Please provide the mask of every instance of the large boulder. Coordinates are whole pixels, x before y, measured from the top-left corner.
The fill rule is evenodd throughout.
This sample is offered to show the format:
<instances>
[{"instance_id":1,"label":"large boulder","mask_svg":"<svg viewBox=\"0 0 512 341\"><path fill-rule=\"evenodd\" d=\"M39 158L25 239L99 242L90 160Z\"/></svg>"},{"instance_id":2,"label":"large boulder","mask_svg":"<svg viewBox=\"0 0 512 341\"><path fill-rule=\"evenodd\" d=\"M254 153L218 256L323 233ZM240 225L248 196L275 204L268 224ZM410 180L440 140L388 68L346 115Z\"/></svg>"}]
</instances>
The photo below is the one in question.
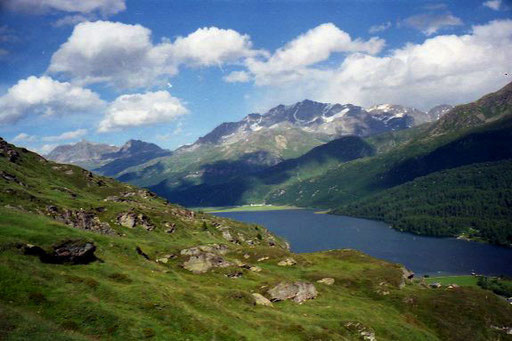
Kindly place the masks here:
<instances>
[{"instance_id":1,"label":"large boulder","mask_svg":"<svg viewBox=\"0 0 512 341\"><path fill-rule=\"evenodd\" d=\"M136 226L137 218L136 214L132 212L128 212L126 213L122 213L117 216L117 220L118 224L124 227L130 228L134 228Z\"/></svg>"},{"instance_id":2,"label":"large boulder","mask_svg":"<svg viewBox=\"0 0 512 341\"><path fill-rule=\"evenodd\" d=\"M42 262L54 264L89 264L97 259L94 253L97 247L91 242L86 242L78 240L68 240L53 246L53 252L47 252L40 247L29 244L24 245L22 249L23 253L27 255L34 255L39 257Z\"/></svg>"},{"instance_id":3,"label":"large boulder","mask_svg":"<svg viewBox=\"0 0 512 341\"><path fill-rule=\"evenodd\" d=\"M314 285L310 283L304 282L296 282L292 283L288 282L281 282L276 286L269 290L268 293L271 298L269 299L273 302L281 301L291 299L297 303L301 303L307 300L316 298L318 293Z\"/></svg>"},{"instance_id":4,"label":"large boulder","mask_svg":"<svg viewBox=\"0 0 512 341\"><path fill-rule=\"evenodd\" d=\"M404 267L401 267L402 273L401 283L399 284L399 288L401 289L405 286L407 282L409 282L414 278L415 274L410 270Z\"/></svg>"},{"instance_id":5,"label":"large boulder","mask_svg":"<svg viewBox=\"0 0 512 341\"><path fill-rule=\"evenodd\" d=\"M97 259L94 253L97 247L92 243L88 242L76 241L67 241L53 247L54 251L52 257L51 257L53 261L60 264L64 263L77 264L87 264L96 260Z\"/></svg>"},{"instance_id":6,"label":"large boulder","mask_svg":"<svg viewBox=\"0 0 512 341\"><path fill-rule=\"evenodd\" d=\"M117 217L117 223L122 226L129 228L133 228L138 225L140 225L149 232L155 229L155 227L147 216L141 213L137 214L133 212L126 212L124 213L120 213Z\"/></svg>"},{"instance_id":7,"label":"large boulder","mask_svg":"<svg viewBox=\"0 0 512 341\"><path fill-rule=\"evenodd\" d=\"M234 264L225 260L225 259L218 255L213 253L206 252L191 256L188 260L184 262L183 267L188 270L196 274L200 274L206 272L212 268L219 267L224 267L233 266Z\"/></svg>"}]
</instances>

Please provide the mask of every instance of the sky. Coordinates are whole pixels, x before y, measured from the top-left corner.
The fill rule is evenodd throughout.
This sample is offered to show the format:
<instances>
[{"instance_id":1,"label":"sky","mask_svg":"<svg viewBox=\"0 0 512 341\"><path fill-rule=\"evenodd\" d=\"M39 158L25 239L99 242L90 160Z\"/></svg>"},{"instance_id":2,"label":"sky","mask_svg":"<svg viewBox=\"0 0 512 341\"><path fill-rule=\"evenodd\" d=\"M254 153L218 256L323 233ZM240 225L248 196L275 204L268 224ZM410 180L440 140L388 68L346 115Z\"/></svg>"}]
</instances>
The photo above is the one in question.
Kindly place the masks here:
<instances>
[{"instance_id":1,"label":"sky","mask_svg":"<svg viewBox=\"0 0 512 341\"><path fill-rule=\"evenodd\" d=\"M0 0L0 136L13 143L44 154L56 146L82 140L120 145L130 139L140 139L171 149L193 142L222 122L237 121L253 111L262 113L279 104L291 104L306 99L332 103L349 103L366 107L383 103L401 104L425 110L439 104L463 104L512 82L512 0L419 1L399 0L274 0L270 1L228 0L221 1L93 0Z\"/></svg>"}]
</instances>

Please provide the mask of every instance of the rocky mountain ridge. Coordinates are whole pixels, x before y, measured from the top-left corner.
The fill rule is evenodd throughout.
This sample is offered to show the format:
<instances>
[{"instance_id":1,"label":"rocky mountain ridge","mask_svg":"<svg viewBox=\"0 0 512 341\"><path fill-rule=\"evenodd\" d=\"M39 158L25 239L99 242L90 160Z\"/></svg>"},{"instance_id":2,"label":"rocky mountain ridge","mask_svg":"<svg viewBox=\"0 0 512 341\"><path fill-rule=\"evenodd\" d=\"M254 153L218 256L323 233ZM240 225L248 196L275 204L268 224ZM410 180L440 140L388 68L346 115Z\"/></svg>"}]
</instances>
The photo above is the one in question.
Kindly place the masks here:
<instances>
[{"instance_id":1,"label":"rocky mountain ridge","mask_svg":"<svg viewBox=\"0 0 512 341\"><path fill-rule=\"evenodd\" d=\"M297 128L307 133L322 135L330 139L346 135L367 136L386 131L404 129L427 122L433 121L438 119L453 107L446 105L441 105L433 108L426 113L414 108L391 104L384 104L373 106L367 109L351 104L334 104L317 102L305 99L292 105L279 105L262 114L254 113L248 115L238 122L226 122L221 124L204 136L199 138L194 144L182 148L186 150L202 144L223 144L227 145L238 142L262 130L276 130L280 128Z\"/></svg>"}]
</instances>

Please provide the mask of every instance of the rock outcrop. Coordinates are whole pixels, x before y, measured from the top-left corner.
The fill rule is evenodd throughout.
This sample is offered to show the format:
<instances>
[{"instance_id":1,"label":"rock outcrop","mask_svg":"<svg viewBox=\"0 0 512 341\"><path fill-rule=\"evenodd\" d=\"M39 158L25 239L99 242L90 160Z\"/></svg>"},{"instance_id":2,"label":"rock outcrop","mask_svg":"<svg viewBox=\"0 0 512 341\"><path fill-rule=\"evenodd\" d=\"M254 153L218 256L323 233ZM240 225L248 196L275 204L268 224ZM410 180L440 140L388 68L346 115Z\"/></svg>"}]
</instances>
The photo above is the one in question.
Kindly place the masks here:
<instances>
[{"instance_id":1,"label":"rock outcrop","mask_svg":"<svg viewBox=\"0 0 512 341\"><path fill-rule=\"evenodd\" d=\"M225 267L233 266L234 264L225 260L224 258L214 253L205 252L190 257L188 260L183 263L183 267L188 270L196 274L204 273L213 268L218 267L222 268Z\"/></svg>"},{"instance_id":2,"label":"rock outcrop","mask_svg":"<svg viewBox=\"0 0 512 341\"><path fill-rule=\"evenodd\" d=\"M296 264L297 263L293 258L289 257L277 263L278 266L291 266Z\"/></svg>"},{"instance_id":3,"label":"rock outcrop","mask_svg":"<svg viewBox=\"0 0 512 341\"><path fill-rule=\"evenodd\" d=\"M182 255L194 256L207 252L222 255L226 254L229 250L227 246L222 244L212 244L208 245L201 245L181 250L180 253Z\"/></svg>"},{"instance_id":4,"label":"rock outcrop","mask_svg":"<svg viewBox=\"0 0 512 341\"><path fill-rule=\"evenodd\" d=\"M124 213L120 213L117 217L117 223L122 226L129 228L133 228L138 225L142 226L142 227L148 231L152 231L156 228L151 222L149 218L145 215L141 213L137 214L134 212L126 212Z\"/></svg>"},{"instance_id":5,"label":"rock outcrop","mask_svg":"<svg viewBox=\"0 0 512 341\"><path fill-rule=\"evenodd\" d=\"M73 265L80 264L89 264L97 259L94 253L97 247L94 244L89 242L68 240L53 246L53 252L48 253L40 247L31 244L27 244L22 247L24 254L38 256L42 262L54 264L69 264Z\"/></svg>"},{"instance_id":6,"label":"rock outcrop","mask_svg":"<svg viewBox=\"0 0 512 341\"><path fill-rule=\"evenodd\" d=\"M307 300L316 298L318 293L314 285L310 283L304 282L296 282L292 283L288 282L281 282L276 286L269 290L268 293L272 302L282 301L290 299L298 303L301 303Z\"/></svg>"},{"instance_id":7,"label":"rock outcrop","mask_svg":"<svg viewBox=\"0 0 512 341\"><path fill-rule=\"evenodd\" d=\"M77 210L73 210L61 208L54 206L47 206L46 209L47 214L54 219L67 225L75 228L111 235L115 234L115 231L111 228L109 224L100 220L93 212L84 210L83 209Z\"/></svg>"},{"instance_id":8,"label":"rock outcrop","mask_svg":"<svg viewBox=\"0 0 512 341\"><path fill-rule=\"evenodd\" d=\"M20 156L17 150L11 145L1 138L0 139L0 156L5 157L11 162L15 163L19 158Z\"/></svg>"}]
</instances>

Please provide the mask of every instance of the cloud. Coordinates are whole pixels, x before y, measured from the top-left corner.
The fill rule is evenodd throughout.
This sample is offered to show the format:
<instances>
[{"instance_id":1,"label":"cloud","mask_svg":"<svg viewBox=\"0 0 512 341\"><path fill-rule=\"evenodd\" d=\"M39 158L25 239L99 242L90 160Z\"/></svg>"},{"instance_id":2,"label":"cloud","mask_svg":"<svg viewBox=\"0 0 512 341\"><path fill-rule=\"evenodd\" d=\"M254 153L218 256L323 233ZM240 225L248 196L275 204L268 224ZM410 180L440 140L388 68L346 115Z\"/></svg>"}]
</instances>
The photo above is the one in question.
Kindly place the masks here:
<instances>
[{"instance_id":1,"label":"cloud","mask_svg":"<svg viewBox=\"0 0 512 341\"><path fill-rule=\"evenodd\" d=\"M66 26L73 26L82 22L84 22L92 19L91 16L87 16L79 14L75 15L68 15L63 17L59 19L53 23L53 26L57 27Z\"/></svg>"},{"instance_id":2,"label":"cloud","mask_svg":"<svg viewBox=\"0 0 512 341\"><path fill-rule=\"evenodd\" d=\"M392 25L390 21L387 22L380 25L375 25L370 27L368 31L369 33L373 34L384 31L389 29Z\"/></svg>"},{"instance_id":3,"label":"cloud","mask_svg":"<svg viewBox=\"0 0 512 341\"><path fill-rule=\"evenodd\" d=\"M178 61L183 62L187 62L193 65L206 66L218 65L227 62L235 62L243 58L255 56L266 53L263 51L257 51L252 49L252 44L248 35L243 35L231 29L220 29L216 27L211 27L207 28L201 28L185 37L178 37L172 45L173 54Z\"/></svg>"},{"instance_id":4,"label":"cloud","mask_svg":"<svg viewBox=\"0 0 512 341\"><path fill-rule=\"evenodd\" d=\"M250 74L245 71L234 71L232 72L226 76L223 77L224 81L231 83L238 82L248 82L250 79Z\"/></svg>"},{"instance_id":5,"label":"cloud","mask_svg":"<svg viewBox=\"0 0 512 341\"><path fill-rule=\"evenodd\" d=\"M149 84L161 74L167 73L171 75L177 72L176 68L172 66L164 68L165 58L158 58L150 39L151 31L140 25L132 25L103 21L81 23L77 25L68 39L52 56L48 72L55 74L64 74L80 84L86 84L104 82L123 88L139 87Z\"/></svg>"},{"instance_id":6,"label":"cloud","mask_svg":"<svg viewBox=\"0 0 512 341\"><path fill-rule=\"evenodd\" d=\"M66 82L60 82L46 76L40 77L31 76L26 79L22 79L16 84L7 90L7 93L0 97L0 124L14 123L23 118L36 115L56 115L71 114L89 112L101 108L104 104L97 94L88 89L85 89Z\"/></svg>"},{"instance_id":7,"label":"cloud","mask_svg":"<svg viewBox=\"0 0 512 341\"><path fill-rule=\"evenodd\" d=\"M502 1L500 0L491 0L483 2L483 6L484 6L496 11L500 10L502 3Z\"/></svg>"},{"instance_id":8,"label":"cloud","mask_svg":"<svg viewBox=\"0 0 512 341\"><path fill-rule=\"evenodd\" d=\"M33 142L37 140L37 137L24 133L20 133L11 140L14 142Z\"/></svg>"},{"instance_id":9,"label":"cloud","mask_svg":"<svg viewBox=\"0 0 512 341\"><path fill-rule=\"evenodd\" d=\"M364 106L368 106L378 103L397 103L427 109L440 103L457 104L472 101L486 93L496 90L509 81L502 75L509 70L512 57L512 20L496 20L484 25L473 26L469 34L461 35L440 35L430 38L419 44L409 43L382 56L373 56L366 53L352 53L341 62L330 68L311 68L303 69L301 74L294 79L273 79L262 86L264 105L275 105L278 98L280 102L292 102L308 98L326 102L351 103ZM265 98L265 90L269 94Z\"/></svg>"},{"instance_id":10,"label":"cloud","mask_svg":"<svg viewBox=\"0 0 512 341\"><path fill-rule=\"evenodd\" d=\"M98 132L106 132L114 130L138 126L169 122L188 112L185 107L178 98L173 97L166 91L159 91L155 92L148 92L141 94L122 95L115 99L109 106L106 112L105 118L99 123Z\"/></svg>"},{"instance_id":11,"label":"cloud","mask_svg":"<svg viewBox=\"0 0 512 341\"><path fill-rule=\"evenodd\" d=\"M461 26L463 23L461 19L456 17L449 13L438 14L434 13L426 13L428 14L423 14L412 16L404 20L405 25L422 31L425 35L429 36L437 32L442 29L455 26Z\"/></svg>"},{"instance_id":12,"label":"cloud","mask_svg":"<svg viewBox=\"0 0 512 341\"><path fill-rule=\"evenodd\" d=\"M154 45L151 40L151 31L140 25L130 25L116 22L102 21L80 23L76 26L67 41L53 54L48 72L65 76L80 84L105 83L121 88L134 88L149 87L160 83L177 74L180 65L199 66L221 65L225 63L237 63L243 58L259 56L264 52L251 49L250 38L246 35L242 35L235 31L221 29L214 27L199 29L185 37L177 37L173 43L168 39L163 39L161 43Z\"/></svg>"},{"instance_id":13,"label":"cloud","mask_svg":"<svg viewBox=\"0 0 512 341\"><path fill-rule=\"evenodd\" d=\"M34 148L34 151L42 155L47 155L57 147L57 144L44 144L44 145L38 148Z\"/></svg>"},{"instance_id":14,"label":"cloud","mask_svg":"<svg viewBox=\"0 0 512 341\"><path fill-rule=\"evenodd\" d=\"M381 51L385 44L384 40L374 37L366 41L358 39L354 40L345 32L341 30L332 23L327 23L318 26L301 35L280 48L269 58L265 60L250 58L246 61L247 68L255 78L257 84L264 84L271 83L276 79L292 81L303 76L307 67L319 63L328 59L333 53L364 52L370 54L375 54Z\"/></svg>"},{"instance_id":15,"label":"cloud","mask_svg":"<svg viewBox=\"0 0 512 341\"><path fill-rule=\"evenodd\" d=\"M77 130L65 132L59 135L55 136L47 136L42 138L43 141L52 142L57 141L61 141L77 139L82 137L86 135L87 133L87 129L77 129Z\"/></svg>"},{"instance_id":16,"label":"cloud","mask_svg":"<svg viewBox=\"0 0 512 341\"><path fill-rule=\"evenodd\" d=\"M86 14L97 13L104 17L118 13L125 10L126 8L125 0L5 0L3 4L7 10L32 14L45 14L54 11Z\"/></svg>"}]
</instances>

